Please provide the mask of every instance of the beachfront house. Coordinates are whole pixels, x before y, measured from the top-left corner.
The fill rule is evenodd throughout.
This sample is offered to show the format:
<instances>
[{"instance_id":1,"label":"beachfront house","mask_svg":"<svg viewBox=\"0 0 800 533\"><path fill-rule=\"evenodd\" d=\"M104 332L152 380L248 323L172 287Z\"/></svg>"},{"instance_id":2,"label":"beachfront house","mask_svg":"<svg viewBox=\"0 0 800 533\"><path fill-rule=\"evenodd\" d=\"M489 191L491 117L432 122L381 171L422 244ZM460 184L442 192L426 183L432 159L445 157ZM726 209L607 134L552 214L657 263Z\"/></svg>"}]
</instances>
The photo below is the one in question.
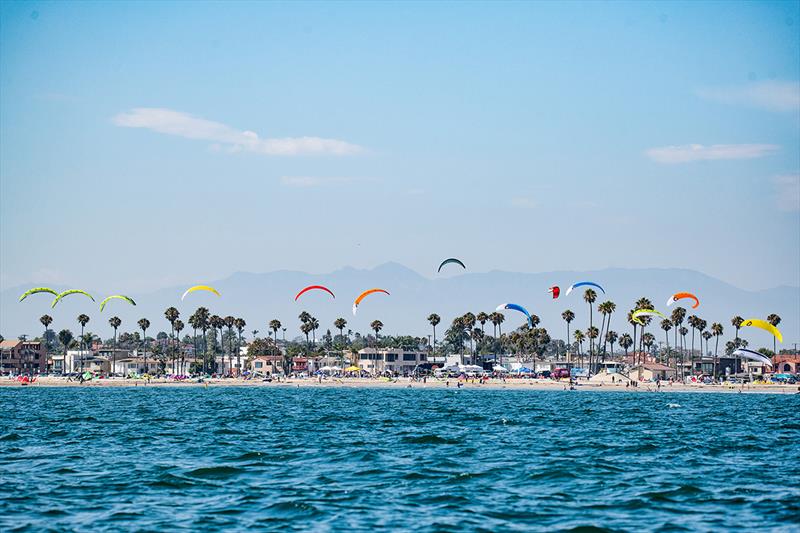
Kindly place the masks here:
<instances>
[{"instance_id":1,"label":"beachfront house","mask_svg":"<svg viewBox=\"0 0 800 533\"><path fill-rule=\"evenodd\" d=\"M674 369L661 363L651 362L633 366L628 369L628 375L631 380L636 381L640 379L646 381L667 380L674 375Z\"/></svg>"},{"instance_id":2,"label":"beachfront house","mask_svg":"<svg viewBox=\"0 0 800 533\"><path fill-rule=\"evenodd\" d=\"M126 357L117 357L113 364L112 374L124 376L146 374L154 375L159 372L159 360L149 355L145 366L145 357L137 355L135 349L133 354ZM189 364L187 361L186 365L188 369Z\"/></svg>"},{"instance_id":3,"label":"beachfront house","mask_svg":"<svg viewBox=\"0 0 800 533\"><path fill-rule=\"evenodd\" d=\"M86 371L98 373L108 373L110 369L109 360L105 357L100 356L90 350L68 350L64 361L67 373Z\"/></svg>"},{"instance_id":4,"label":"beachfront house","mask_svg":"<svg viewBox=\"0 0 800 533\"><path fill-rule=\"evenodd\" d=\"M259 355L252 358L249 362L246 367L247 370L265 375L279 374L283 373L283 355ZM245 360L247 359L243 359L243 365Z\"/></svg>"},{"instance_id":5,"label":"beachfront house","mask_svg":"<svg viewBox=\"0 0 800 533\"><path fill-rule=\"evenodd\" d=\"M46 371L47 360L45 350L41 342L37 341L9 340L0 341L0 374L34 374Z\"/></svg>"},{"instance_id":6,"label":"beachfront house","mask_svg":"<svg viewBox=\"0 0 800 533\"><path fill-rule=\"evenodd\" d=\"M427 362L427 352L423 351L406 350L399 348L383 348L379 349L371 348L365 348L358 351L358 360L356 364L362 370L372 374L381 374L387 372L396 373L402 375L408 375L412 373L417 366Z\"/></svg>"},{"instance_id":7,"label":"beachfront house","mask_svg":"<svg viewBox=\"0 0 800 533\"><path fill-rule=\"evenodd\" d=\"M800 373L800 354L780 354L772 356L773 368L774 372L779 373L795 374Z\"/></svg>"}]
</instances>

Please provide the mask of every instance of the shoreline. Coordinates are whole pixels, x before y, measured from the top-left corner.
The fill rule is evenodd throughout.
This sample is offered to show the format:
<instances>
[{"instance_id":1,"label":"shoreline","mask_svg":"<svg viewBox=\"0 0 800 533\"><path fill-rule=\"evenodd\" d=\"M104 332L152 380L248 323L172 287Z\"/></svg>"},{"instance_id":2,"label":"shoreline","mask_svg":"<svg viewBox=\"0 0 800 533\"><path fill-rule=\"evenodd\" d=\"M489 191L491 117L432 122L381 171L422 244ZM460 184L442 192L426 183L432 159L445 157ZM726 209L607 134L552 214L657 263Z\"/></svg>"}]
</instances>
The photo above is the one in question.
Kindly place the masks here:
<instances>
[{"instance_id":1,"label":"shoreline","mask_svg":"<svg viewBox=\"0 0 800 533\"><path fill-rule=\"evenodd\" d=\"M112 379L94 380L81 383L55 377L46 377L29 384L25 384L9 379L0 379L0 387L17 388L121 388L155 387L162 388L210 387L287 388L352 388L471 390L499 390L568 391L569 384L565 382L509 379L505 381L492 381L485 383L464 382L460 389L456 379L446 380L411 381L402 378L395 381L366 378L327 379L320 382L314 379L290 379L279 382L269 382L231 378L219 379L211 379L200 382L194 380L178 381L163 379L156 379L146 382L142 379ZM576 383L574 392L591 391L654 393L658 392L703 393L719 393L770 394L791 395L800 393L800 385L747 385L743 386L711 385L665 384L659 390L655 383L644 383L637 387L625 387L624 385Z\"/></svg>"}]
</instances>

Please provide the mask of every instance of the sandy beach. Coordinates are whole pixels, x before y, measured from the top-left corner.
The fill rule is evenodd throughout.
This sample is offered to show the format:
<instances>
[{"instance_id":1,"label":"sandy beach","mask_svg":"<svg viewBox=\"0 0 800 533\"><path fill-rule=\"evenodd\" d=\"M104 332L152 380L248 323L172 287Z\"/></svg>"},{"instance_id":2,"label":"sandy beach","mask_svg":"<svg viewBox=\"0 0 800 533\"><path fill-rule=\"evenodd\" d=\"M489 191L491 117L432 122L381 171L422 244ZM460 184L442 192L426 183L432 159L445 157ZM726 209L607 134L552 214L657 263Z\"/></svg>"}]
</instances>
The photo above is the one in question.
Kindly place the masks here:
<instances>
[{"instance_id":1,"label":"sandy beach","mask_svg":"<svg viewBox=\"0 0 800 533\"><path fill-rule=\"evenodd\" d=\"M274 388L278 387L313 388L369 388L410 389L458 389L459 379L429 379L425 382L419 381L409 381L406 377L394 380L363 378L331 378L320 381L315 379L292 379L268 382L259 380L246 380L234 378L178 381L160 378L147 381L140 379L97 379L81 383L58 377L44 377L31 384L23 384L7 378L0 380L0 387L148 387L255 387ZM638 387L627 387L623 385L601 384L581 382L574 384L574 391L605 391L649 393L658 392L677 392L783 394L794 394L799 392L800 386L775 384L715 385L662 384L660 390L655 383L643 383ZM567 381L559 381L527 379L508 379L504 381L492 380L485 383L470 380L462 381L461 390L514 390L553 391L570 389Z\"/></svg>"}]
</instances>

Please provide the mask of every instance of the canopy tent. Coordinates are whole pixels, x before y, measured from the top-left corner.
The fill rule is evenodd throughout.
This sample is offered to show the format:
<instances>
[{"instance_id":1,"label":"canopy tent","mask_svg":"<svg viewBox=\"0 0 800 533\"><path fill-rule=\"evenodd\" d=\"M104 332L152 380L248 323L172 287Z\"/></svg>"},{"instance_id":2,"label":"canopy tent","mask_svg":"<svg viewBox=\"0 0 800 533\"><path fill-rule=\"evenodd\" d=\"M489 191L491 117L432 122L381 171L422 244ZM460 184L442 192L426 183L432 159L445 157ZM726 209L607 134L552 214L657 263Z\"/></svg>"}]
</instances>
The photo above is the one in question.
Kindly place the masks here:
<instances>
[{"instance_id":1,"label":"canopy tent","mask_svg":"<svg viewBox=\"0 0 800 533\"><path fill-rule=\"evenodd\" d=\"M346 368L345 369L346 372L354 372L362 370L359 368L361 367L355 366L354 365Z\"/></svg>"},{"instance_id":2,"label":"canopy tent","mask_svg":"<svg viewBox=\"0 0 800 533\"><path fill-rule=\"evenodd\" d=\"M493 369L494 372L507 373L510 371L504 367L500 365L495 365L494 364Z\"/></svg>"}]
</instances>

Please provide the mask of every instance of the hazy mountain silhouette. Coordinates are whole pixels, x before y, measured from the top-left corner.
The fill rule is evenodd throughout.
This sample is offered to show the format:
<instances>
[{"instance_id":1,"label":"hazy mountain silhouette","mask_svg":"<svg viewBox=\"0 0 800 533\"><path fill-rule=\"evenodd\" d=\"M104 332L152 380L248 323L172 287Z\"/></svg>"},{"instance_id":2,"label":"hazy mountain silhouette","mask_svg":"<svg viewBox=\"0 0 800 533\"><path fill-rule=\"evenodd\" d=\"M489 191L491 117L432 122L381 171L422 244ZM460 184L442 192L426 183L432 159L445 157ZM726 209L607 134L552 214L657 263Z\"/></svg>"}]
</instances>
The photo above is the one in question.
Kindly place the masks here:
<instances>
[{"instance_id":1,"label":"hazy mountain silhouette","mask_svg":"<svg viewBox=\"0 0 800 533\"><path fill-rule=\"evenodd\" d=\"M696 271L681 269L608 269L592 271L556 272L530 274L499 271L464 273L456 266L447 269L446 276L433 273L430 279L398 263L386 263L371 269L342 268L328 274L311 274L285 270L258 274L239 271L222 280L187 280L186 284L145 294L130 294L139 304L133 307L121 301L112 301L101 316L98 303L105 295L95 294L96 304L78 295L66 299L52 310L50 295L33 295L21 303L17 302L19 295L36 282L0 292L0 334L12 339L20 334L39 335L42 329L37 319L46 312L55 318L52 328L78 330L75 318L82 312L92 317L87 330L107 338L112 334L107 319L117 314L123 321L122 330L134 330L139 317L147 317L152 323L150 334L170 330L162 312L170 305L177 307L184 323L198 306L206 306L215 314L242 317L247 321L247 336L254 328L266 333L268 321L277 317L287 328L287 339L300 335L298 316L304 309L318 318L322 326L318 336L331 328L334 318L345 317L351 330L368 333L371 320L379 319L386 325L382 333L427 335L431 332L425 317L434 312L442 316L441 334L454 317L466 312L493 311L497 305L507 302L519 303L541 318L541 323L556 338L564 338L565 326L559 315L568 308L577 313L572 329L588 327L588 307L582 298L583 291L577 290L567 297L564 290L572 283L583 280L595 280L606 289L607 295L599 294L598 303L608 298L618 305L611 327L617 331L629 331L624 316L638 297L649 297L658 310L667 313L666 301L673 292L686 290L697 293L702 305L696 310L688 309L688 314L696 314L709 322L721 322L725 328L725 340L733 336L730 320L733 315L764 318L772 312L780 315L785 348L800 340L800 287L780 287L757 291L746 291ZM364 300L355 318L351 311L353 299L362 291L374 287L386 288L392 295L375 294ZM219 290L223 297L200 292L192 293L182 303L180 297L186 288L197 283L209 283ZM743 331L742 336L756 346L772 346L771 336L759 330ZM336 295L335 300L322 291L307 292L295 303L294 296L302 287L313 284L326 284ZM507 311L504 332L523 323L522 315ZM554 284L562 287L562 296L554 301L546 290ZM664 339L663 331L654 331L659 342Z\"/></svg>"}]
</instances>

